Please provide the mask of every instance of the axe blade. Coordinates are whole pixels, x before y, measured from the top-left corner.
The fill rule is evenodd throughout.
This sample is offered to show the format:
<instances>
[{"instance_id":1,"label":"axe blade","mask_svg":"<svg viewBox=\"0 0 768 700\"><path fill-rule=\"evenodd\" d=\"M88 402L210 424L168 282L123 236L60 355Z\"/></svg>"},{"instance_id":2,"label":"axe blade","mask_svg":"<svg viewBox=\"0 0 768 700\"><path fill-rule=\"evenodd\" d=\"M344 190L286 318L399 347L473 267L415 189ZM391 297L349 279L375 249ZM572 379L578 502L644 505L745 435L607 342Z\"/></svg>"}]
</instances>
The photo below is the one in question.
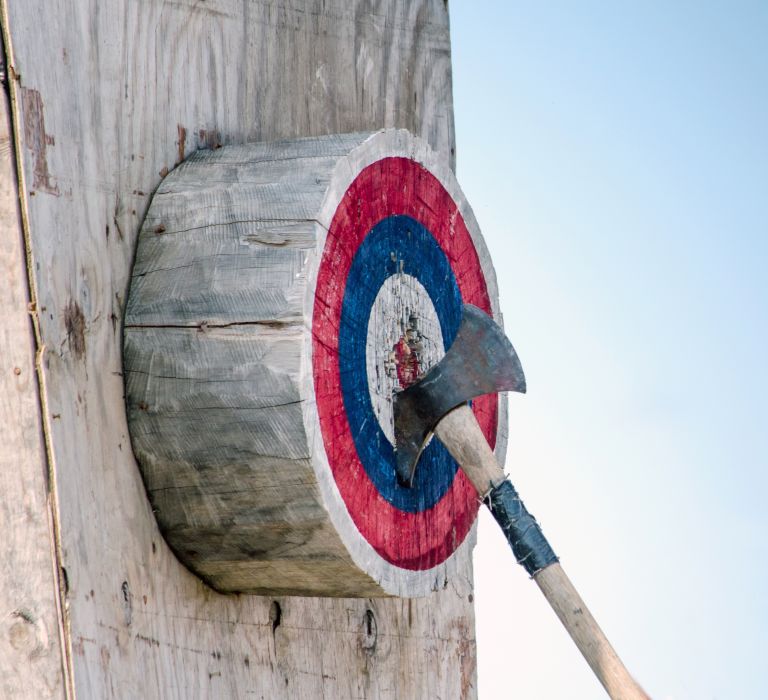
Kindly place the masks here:
<instances>
[{"instance_id":1,"label":"axe blade","mask_svg":"<svg viewBox=\"0 0 768 700\"><path fill-rule=\"evenodd\" d=\"M394 395L394 423L396 443L396 465L398 479L403 486L411 486L420 454L428 437L442 417L455 408L478 396L501 391L516 391L522 393L526 391L525 377L516 352L502 330L489 316L476 306L465 303L460 327L455 339L443 358L415 383Z\"/></svg>"}]
</instances>

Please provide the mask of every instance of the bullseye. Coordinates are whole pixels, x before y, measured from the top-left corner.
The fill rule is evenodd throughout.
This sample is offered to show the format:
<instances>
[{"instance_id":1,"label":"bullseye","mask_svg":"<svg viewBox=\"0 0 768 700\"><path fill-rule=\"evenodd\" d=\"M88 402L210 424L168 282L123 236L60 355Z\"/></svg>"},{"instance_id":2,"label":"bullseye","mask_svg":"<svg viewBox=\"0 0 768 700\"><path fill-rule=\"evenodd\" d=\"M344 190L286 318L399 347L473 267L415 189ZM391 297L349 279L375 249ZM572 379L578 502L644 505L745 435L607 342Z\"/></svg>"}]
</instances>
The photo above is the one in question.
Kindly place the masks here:
<instances>
[{"instance_id":1,"label":"bullseye","mask_svg":"<svg viewBox=\"0 0 768 700\"><path fill-rule=\"evenodd\" d=\"M393 407L392 397L396 390L404 389L438 362L445 353L442 331L436 311L427 291L417 278L405 273L398 273L385 280L374 301L369 318L366 345L366 366L369 395L377 421L387 440L394 446Z\"/></svg>"}]
</instances>

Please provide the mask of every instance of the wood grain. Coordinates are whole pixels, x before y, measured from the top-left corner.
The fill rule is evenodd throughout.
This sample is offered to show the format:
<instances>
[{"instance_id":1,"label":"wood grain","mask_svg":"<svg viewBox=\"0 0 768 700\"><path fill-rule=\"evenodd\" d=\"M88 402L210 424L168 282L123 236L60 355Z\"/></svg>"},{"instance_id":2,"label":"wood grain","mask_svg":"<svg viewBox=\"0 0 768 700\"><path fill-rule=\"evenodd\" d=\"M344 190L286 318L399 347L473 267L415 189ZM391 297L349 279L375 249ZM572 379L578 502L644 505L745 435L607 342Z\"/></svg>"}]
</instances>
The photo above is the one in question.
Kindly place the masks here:
<instances>
[{"instance_id":1,"label":"wood grain","mask_svg":"<svg viewBox=\"0 0 768 700\"><path fill-rule=\"evenodd\" d=\"M278 598L282 614L275 616L272 598L216 594L178 563L159 533L129 443L123 399L121 323L139 224L163 175L200 147L403 126L426 140L439 152L452 155L453 141L448 16L442 0L313 1L261 0L160 1L104 0L57 4L36 0L0 1L14 78L11 85L32 271L38 294L47 423L60 506L62 564L66 571L75 692L83 698L475 697L474 617L469 596L450 587L423 601ZM44 126L45 157L24 127L42 123L25 109L24 90L37 90ZM13 347L30 347L27 327L11 337ZM53 593L41 615L55 628ZM34 454L37 484L46 468L39 451ZM39 520L43 504L37 500L30 510ZM34 188L36 166L46 186ZM23 262L16 259L13 274L23 275ZM31 531L26 541L48 544Z\"/></svg>"}]
</instances>

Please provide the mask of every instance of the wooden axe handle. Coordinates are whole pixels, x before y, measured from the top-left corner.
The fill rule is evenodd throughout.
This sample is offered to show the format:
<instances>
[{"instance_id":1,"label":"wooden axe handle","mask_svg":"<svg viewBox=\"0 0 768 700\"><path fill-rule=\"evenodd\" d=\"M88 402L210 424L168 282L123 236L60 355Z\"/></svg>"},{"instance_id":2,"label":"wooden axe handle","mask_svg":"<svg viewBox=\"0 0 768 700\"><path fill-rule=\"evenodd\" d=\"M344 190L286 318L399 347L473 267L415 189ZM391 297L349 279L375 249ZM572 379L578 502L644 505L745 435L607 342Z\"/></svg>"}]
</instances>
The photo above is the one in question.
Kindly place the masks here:
<instances>
[{"instance_id":1,"label":"wooden axe handle","mask_svg":"<svg viewBox=\"0 0 768 700\"><path fill-rule=\"evenodd\" d=\"M612 700L650 700L648 696L629 673L558 562L554 562L532 575L535 581ZM447 414L436 427L434 432L462 468L484 501L491 490L506 481L506 477L488 444L469 405L463 405Z\"/></svg>"}]
</instances>

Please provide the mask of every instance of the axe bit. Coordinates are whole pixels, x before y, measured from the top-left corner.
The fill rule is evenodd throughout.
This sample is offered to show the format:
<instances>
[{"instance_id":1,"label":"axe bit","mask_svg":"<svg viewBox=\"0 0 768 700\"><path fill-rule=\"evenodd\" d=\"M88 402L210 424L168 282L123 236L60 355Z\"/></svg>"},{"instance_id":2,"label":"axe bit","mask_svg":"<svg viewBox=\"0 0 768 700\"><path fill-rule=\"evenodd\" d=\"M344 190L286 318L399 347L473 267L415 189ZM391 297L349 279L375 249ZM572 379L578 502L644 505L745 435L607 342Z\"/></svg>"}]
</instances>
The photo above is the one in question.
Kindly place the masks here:
<instances>
[{"instance_id":1,"label":"axe bit","mask_svg":"<svg viewBox=\"0 0 768 700\"><path fill-rule=\"evenodd\" d=\"M615 700L648 700L648 696L629 673L565 573L535 518L530 514L493 454L467 401L478 396L505 390L526 392L525 379L517 354L499 326L477 307L465 303L459 332L443 359L414 384L394 395L394 412L398 479L404 486L411 486L419 457L431 434L436 435L461 467L503 530L517 560L535 581L610 697Z\"/></svg>"}]
</instances>

